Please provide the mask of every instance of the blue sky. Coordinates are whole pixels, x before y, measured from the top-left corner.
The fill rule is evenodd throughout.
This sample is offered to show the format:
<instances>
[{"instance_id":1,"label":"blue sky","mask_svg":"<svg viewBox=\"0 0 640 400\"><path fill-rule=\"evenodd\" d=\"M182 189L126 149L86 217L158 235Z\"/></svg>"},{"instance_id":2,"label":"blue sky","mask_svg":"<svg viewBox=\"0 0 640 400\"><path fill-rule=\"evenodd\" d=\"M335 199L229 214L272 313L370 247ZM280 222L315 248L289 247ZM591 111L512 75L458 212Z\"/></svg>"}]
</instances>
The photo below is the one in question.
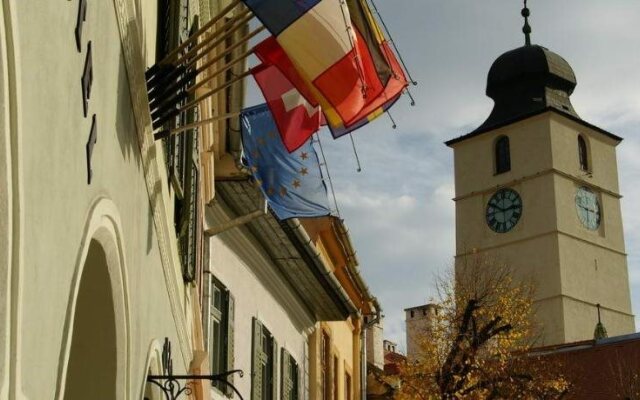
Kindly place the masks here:
<instances>
[{"instance_id":1,"label":"blue sky","mask_svg":"<svg viewBox=\"0 0 640 400\"><path fill-rule=\"evenodd\" d=\"M377 5L419 86L410 88L418 104L411 108L408 99L401 99L391 111L399 127L393 131L389 118L384 116L355 133L354 138L363 170L358 174L349 138L333 141L327 131L321 134L341 213L347 224L360 261L360 270L384 308L386 337L404 346L404 308L424 304L433 294L433 276L452 264L455 247L452 151L442 142L473 130L483 122L492 108L492 101L485 96L486 76L493 61L502 53L523 45L521 0L377 0ZM640 2L636 0L529 0L533 43L542 45L564 57L573 67L579 82L571 100L579 115L587 121L625 138L618 150L622 205L634 313L640 311L640 184L640 63L639 38ZM247 106L261 102L254 86L250 83Z\"/></svg>"}]
</instances>

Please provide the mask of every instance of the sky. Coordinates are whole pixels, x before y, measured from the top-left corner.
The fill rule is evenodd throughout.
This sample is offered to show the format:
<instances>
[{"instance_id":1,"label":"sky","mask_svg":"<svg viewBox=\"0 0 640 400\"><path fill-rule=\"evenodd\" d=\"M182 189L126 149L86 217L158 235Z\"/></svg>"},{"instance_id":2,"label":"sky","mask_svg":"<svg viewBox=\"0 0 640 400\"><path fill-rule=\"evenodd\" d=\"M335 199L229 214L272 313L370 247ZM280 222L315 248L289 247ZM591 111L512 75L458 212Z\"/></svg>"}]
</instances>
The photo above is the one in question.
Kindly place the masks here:
<instances>
[{"instance_id":1,"label":"sky","mask_svg":"<svg viewBox=\"0 0 640 400\"><path fill-rule=\"evenodd\" d=\"M469 132L479 126L490 113L494 102L485 95L487 73L494 60L504 52L523 45L521 0L377 0L376 4L418 85L409 87L417 102L413 108L407 98L402 99L390 110L398 127L394 130L388 116L383 116L353 134L362 169L359 173L349 137L333 140L328 132L320 133L341 216L347 225L360 263L360 271L383 307L385 338L398 343L400 350L405 350L404 308L426 304L434 295L433 278L442 270L451 267L455 250L454 187L452 150L442 142ZM618 165L633 311L640 315L640 184L640 60L640 0L530 0L532 43L543 45L566 59L574 69L578 84L571 100L578 114L585 120L625 139L618 147ZM246 105L263 102L250 81ZM640 318L636 318L636 326L640 328Z\"/></svg>"}]
</instances>

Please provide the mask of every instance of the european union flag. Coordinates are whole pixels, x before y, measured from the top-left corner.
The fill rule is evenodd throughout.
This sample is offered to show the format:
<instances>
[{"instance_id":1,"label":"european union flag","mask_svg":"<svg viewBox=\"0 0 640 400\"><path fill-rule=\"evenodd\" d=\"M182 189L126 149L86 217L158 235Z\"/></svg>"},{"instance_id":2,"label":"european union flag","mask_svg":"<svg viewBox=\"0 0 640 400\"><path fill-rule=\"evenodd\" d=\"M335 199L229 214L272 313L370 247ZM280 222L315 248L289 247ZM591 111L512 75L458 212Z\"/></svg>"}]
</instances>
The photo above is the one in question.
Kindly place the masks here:
<instances>
[{"instance_id":1,"label":"european union flag","mask_svg":"<svg viewBox=\"0 0 640 400\"><path fill-rule=\"evenodd\" d=\"M330 214L326 187L323 181L317 154L309 141L292 153L288 152L283 143L272 115L267 105L263 104L243 110L241 118L244 159L260 186L276 216L281 220L298 217L312 217L325 216Z\"/></svg>"}]
</instances>

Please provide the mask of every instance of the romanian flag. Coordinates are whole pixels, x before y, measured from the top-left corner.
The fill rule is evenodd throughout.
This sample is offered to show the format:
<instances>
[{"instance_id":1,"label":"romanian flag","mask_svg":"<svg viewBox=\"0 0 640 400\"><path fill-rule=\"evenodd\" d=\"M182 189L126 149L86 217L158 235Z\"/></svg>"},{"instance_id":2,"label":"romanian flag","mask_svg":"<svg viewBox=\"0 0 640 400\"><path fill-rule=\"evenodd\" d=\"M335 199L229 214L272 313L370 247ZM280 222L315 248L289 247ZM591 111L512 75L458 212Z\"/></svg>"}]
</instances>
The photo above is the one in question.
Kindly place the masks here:
<instances>
[{"instance_id":1,"label":"romanian flag","mask_svg":"<svg viewBox=\"0 0 640 400\"><path fill-rule=\"evenodd\" d=\"M291 153L301 147L315 132L319 130L322 118L322 113L319 106L313 106L275 66L269 65L261 65L252 69L252 73L265 98L272 115L285 148Z\"/></svg>"},{"instance_id":2,"label":"romanian flag","mask_svg":"<svg viewBox=\"0 0 640 400\"><path fill-rule=\"evenodd\" d=\"M360 112L384 91L385 82L381 81L373 59L366 42L359 30L352 27L348 6L339 0L243 0L271 33L288 58L307 88L303 90L296 85L308 100L308 91L322 107L332 125L348 124L357 121ZM279 67L291 82L296 83L287 70Z\"/></svg>"}]
</instances>

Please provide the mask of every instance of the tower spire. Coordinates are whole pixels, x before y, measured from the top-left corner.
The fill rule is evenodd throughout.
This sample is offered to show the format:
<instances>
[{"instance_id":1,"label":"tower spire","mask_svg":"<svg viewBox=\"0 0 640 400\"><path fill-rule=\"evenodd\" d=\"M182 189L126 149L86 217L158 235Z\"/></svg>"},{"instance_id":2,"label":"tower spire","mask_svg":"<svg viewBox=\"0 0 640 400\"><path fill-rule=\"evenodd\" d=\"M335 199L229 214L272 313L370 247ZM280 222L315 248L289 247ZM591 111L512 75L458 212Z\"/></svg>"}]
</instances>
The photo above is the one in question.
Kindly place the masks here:
<instances>
[{"instance_id":1,"label":"tower spire","mask_svg":"<svg viewBox=\"0 0 640 400\"><path fill-rule=\"evenodd\" d=\"M524 7L521 12L521 14L524 18L524 25L522 30L525 35L525 43L526 47L531 45L531 41L530 36L532 30L530 24L529 26L528 18L530 15L530 11L528 7L527 6L527 0L524 0Z\"/></svg>"}]
</instances>

